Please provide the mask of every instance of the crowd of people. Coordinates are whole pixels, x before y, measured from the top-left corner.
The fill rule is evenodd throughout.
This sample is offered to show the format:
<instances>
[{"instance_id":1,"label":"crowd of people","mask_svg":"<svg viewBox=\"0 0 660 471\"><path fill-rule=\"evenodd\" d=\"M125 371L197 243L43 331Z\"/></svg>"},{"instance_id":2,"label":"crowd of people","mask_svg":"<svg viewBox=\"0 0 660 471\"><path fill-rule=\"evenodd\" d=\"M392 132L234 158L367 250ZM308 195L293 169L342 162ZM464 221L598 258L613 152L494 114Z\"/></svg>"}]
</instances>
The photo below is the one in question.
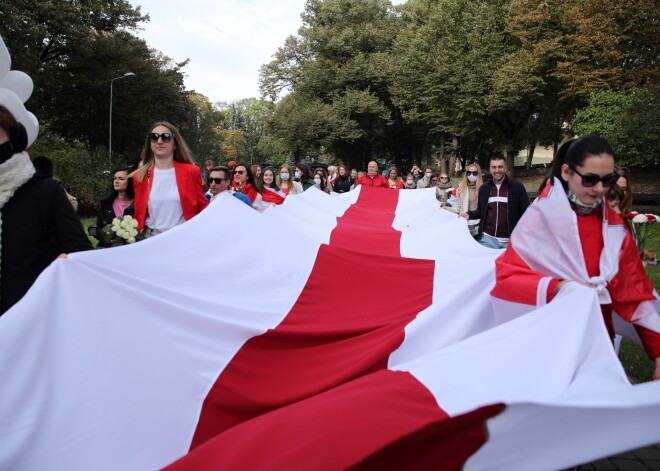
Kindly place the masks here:
<instances>
[{"instance_id":1,"label":"crowd of people","mask_svg":"<svg viewBox=\"0 0 660 471\"><path fill-rule=\"evenodd\" d=\"M101 202L97 220L90 230L90 235L99 238L98 232L116 218L130 215L137 220L137 228L147 237L153 237L196 216L221 194L227 193L258 211L283 203L288 196L298 194L312 187L328 193L347 193L360 186L376 187L383 190L434 189L440 207L466 219L471 235L486 247L506 249L496 263L497 283L493 292L513 289L537 298L541 289L549 302L567 283L575 282L607 292L602 307L605 324L613 336L612 311L633 324L655 364L654 380L660 379L660 318L655 310L653 286L645 273L629 231L617 238L610 236L604 227L624 227L620 214L632 210L631 176L627 169L615 167L614 153L607 141L593 135L567 141L558 151L550 175L541 186L539 200L554 195L557 224L549 216L541 230L553 235L572 230L578 237L570 244L557 243L555 261L547 261L539 250L525 251L526 241L509 244L513 232L531 204L523 184L507 176L508 169L504 157L492 156L486 176L477 163L468 165L458 185L453 185L447 173L413 167L403 180L395 167L381 172L375 161L369 162L366 172L340 165L311 169L303 163L275 168L231 162L226 166L217 166L208 160L201 170L194 163L187 145L176 127L166 122L157 122L147 133L138 168L121 167L114 172L111 191ZM0 315L22 297L42 270L60 254L92 249L62 184L51 178L53 171L32 163L25 152L26 144L25 132L7 109L0 106L0 194L2 249L0 287ZM585 269L566 276L559 260L573 256L583 253ZM541 211L548 206L535 205L534 211ZM522 219L525 225L534 218Z\"/></svg>"}]
</instances>

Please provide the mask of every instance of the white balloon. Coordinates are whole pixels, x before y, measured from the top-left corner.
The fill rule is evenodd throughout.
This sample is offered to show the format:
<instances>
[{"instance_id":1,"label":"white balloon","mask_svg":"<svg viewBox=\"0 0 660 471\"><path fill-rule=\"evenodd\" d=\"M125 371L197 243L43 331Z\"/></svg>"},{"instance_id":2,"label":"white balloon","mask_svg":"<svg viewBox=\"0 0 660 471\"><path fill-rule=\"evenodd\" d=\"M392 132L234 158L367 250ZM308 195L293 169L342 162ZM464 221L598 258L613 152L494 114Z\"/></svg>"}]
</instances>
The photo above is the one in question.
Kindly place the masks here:
<instances>
[{"instance_id":1,"label":"white balloon","mask_svg":"<svg viewBox=\"0 0 660 471\"><path fill-rule=\"evenodd\" d=\"M0 88L6 88L12 91L20 98L22 102L26 102L31 95L33 90L33 82L29 75L21 71L11 70L3 77L0 77Z\"/></svg>"},{"instance_id":2,"label":"white balloon","mask_svg":"<svg viewBox=\"0 0 660 471\"><path fill-rule=\"evenodd\" d=\"M37 119L32 113L28 112L20 98L11 90L4 88L0 88L0 104L4 106L12 113L16 120L22 124L26 129L28 137L28 147L35 141L39 131L39 127Z\"/></svg>"},{"instance_id":3,"label":"white balloon","mask_svg":"<svg viewBox=\"0 0 660 471\"><path fill-rule=\"evenodd\" d=\"M2 38L0 36L0 78L4 77L9 71L11 67L11 58Z\"/></svg>"}]
</instances>

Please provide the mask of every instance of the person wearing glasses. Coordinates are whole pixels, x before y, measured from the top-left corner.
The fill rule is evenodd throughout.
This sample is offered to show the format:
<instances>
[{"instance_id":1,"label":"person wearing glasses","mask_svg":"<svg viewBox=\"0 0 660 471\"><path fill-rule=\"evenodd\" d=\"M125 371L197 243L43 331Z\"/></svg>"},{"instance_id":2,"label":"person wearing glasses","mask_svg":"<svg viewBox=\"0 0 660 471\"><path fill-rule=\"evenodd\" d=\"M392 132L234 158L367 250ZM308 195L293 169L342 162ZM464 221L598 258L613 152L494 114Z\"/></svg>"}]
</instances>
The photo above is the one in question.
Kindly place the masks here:
<instances>
[{"instance_id":1,"label":"person wearing glasses","mask_svg":"<svg viewBox=\"0 0 660 471\"><path fill-rule=\"evenodd\" d=\"M595 289L598 298L610 338L614 336L613 312L633 325L648 355L655 363L653 380L660 380L660 306L652 284L644 270L634 241L619 216L607 204L606 191L620 179L614 168L614 152L606 140L597 136L587 136L577 139L572 139L561 146L556 155L549 180L539 196L520 221L512 235L508 249L496 260L496 285L490 294L495 298L535 306L546 304L569 283L573 282Z\"/></svg>"},{"instance_id":2,"label":"person wearing glasses","mask_svg":"<svg viewBox=\"0 0 660 471\"><path fill-rule=\"evenodd\" d=\"M209 177L207 182L210 188L209 191L211 195L210 201L213 201L219 195L223 193L228 193L252 208L252 204L248 196L244 194L235 192L231 189L232 173L230 167L218 166L211 169Z\"/></svg>"},{"instance_id":3,"label":"person wearing glasses","mask_svg":"<svg viewBox=\"0 0 660 471\"><path fill-rule=\"evenodd\" d=\"M251 168L244 164L237 164L233 171L233 182L232 187L235 192L242 193L248 196L254 208L260 212L264 210L262 203L262 197L261 193L257 187Z\"/></svg>"},{"instance_id":4,"label":"person wearing glasses","mask_svg":"<svg viewBox=\"0 0 660 471\"><path fill-rule=\"evenodd\" d=\"M481 168L478 163L471 163L467 168L463 178L457 187L451 191L451 195L444 206L441 203L441 207L455 213L460 214L477 210L478 206L478 190L483 184ZM480 219L468 219L468 226L470 233L473 237L477 237L479 228Z\"/></svg>"},{"instance_id":5,"label":"person wearing glasses","mask_svg":"<svg viewBox=\"0 0 660 471\"><path fill-rule=\"evenodd\" d=\"M631 186L630 173L628 169L624 167L615 167L615 171L620 176L616 183L610 187L608 194L610 205L618 214L623 215L630 213L632 210L632 190ZM630 219L624 219L624 221L630 230Z\"/></svg>"},{"instance_id":6,"label":"person wearing glasses","mask_svg":"<svg viewBox=\"0 0 660 471\"><path fill-rule=\"evenodd\" d=\"M178 131L171 123L159 122L153 125L148 133L142 150L141 161L142 165L133 175L135 194L134 206L135 210L135 218L138 222L138 229L143 230L146 237L150 237L168 230L190 219L200 213L208 204L204 194L199 168L194 164L187 145Z\"/></svg>"},{"instance_id":7,"label":"person wearing glasses","mask_svg":"<svg viewBox=\"0 0 660 471\"><path fill-rule=\"evenodd\" d=\"M447 173L445 172L441 172L436 176L438 178L432 177L432 184L436 189L436 199L440 202L441 206L446 203L450 199L452 190L453 190L451 182Z\"/></svg>"},{"instance_id":8,"label":"person wearing glasses","mask_svg":"<svg viewBox=\"0 0 660 471\"><path fill-rule=\"evenodd\" d=\"M490 248L501 249L506 248L511 234L520 218L529 205L529 199L525 188L522 183L509 178L506 174L508 170L504 156L495 155L490 158L490 171L492 179L480 186L478 193L478 206L476 210L468 210L464 209L460 216L468 220L479 219L479 223L477 236L479 243Z\"/></svg>"}]
</instances>

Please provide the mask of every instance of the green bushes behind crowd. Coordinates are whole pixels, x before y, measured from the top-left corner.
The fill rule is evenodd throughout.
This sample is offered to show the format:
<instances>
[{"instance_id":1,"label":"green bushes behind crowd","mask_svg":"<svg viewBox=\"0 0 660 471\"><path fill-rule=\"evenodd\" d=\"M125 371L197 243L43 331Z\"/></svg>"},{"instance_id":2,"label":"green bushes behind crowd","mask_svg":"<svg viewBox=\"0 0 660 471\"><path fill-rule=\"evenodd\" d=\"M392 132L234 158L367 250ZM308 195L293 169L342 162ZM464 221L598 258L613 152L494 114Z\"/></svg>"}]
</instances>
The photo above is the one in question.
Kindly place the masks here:
<instances>
[{"instance_id":1,"label":"green bushes behind crowd","mask_svg":"<svg viewBox=\"0 0 660 471\"><path fill-rule=\"evenodd\" d=\"M42 155L52 159L54 166L54 177L62 182L67 192L76 198L78 202L78 214L85 216L90 216L96 214L101 199L107 194L111 187L111 171L109 170L108 155L104 148L98 148L90 151L84 145L77 141L70 142L43 131L34 144L28 151L32 158ZM114 166L118 167L123 164L118 160Z\"/></svg>"}]
</instances>

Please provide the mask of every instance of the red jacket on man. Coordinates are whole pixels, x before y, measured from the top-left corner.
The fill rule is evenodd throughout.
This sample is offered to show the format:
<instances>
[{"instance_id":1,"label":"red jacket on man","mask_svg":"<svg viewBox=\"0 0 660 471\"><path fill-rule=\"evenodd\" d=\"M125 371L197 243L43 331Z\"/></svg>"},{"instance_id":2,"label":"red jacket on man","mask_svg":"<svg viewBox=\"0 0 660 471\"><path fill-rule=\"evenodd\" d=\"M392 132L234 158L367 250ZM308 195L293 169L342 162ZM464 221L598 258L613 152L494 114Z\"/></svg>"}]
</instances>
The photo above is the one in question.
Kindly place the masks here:
<instances>
[{"instance_id":1,"label":"red jacket on man","mask_svg":"<svg viewBox=\"0 0 660 471\"><path fill-rule=\"evenodd\" d=\"M379 173L374 176L373 178L368 175L364 175L357 180L355 187L359 185L369 186L373 187L384 188L389 189L389 184L386 178Z\"/></svg>"},{"instance_id":2,"label":"red jacket on man","mask_svg":"<svg viewBox=\"0 0 660 471\"><path fill-rule=\"evenodd\" d=\"M205 197L201 180L200 168L194 165L173 161L174 165L177 187L179 194L183 213L186 220L189 220L200 212L209 204ZM150 189L153 182L154 175L153 171L144 176L142 182L138 182L137 175L133 177L135 194L134 205L135 213L133 217L138 221L138 229L143 230L146 218Z\"/></svg>"}]
</instances>

